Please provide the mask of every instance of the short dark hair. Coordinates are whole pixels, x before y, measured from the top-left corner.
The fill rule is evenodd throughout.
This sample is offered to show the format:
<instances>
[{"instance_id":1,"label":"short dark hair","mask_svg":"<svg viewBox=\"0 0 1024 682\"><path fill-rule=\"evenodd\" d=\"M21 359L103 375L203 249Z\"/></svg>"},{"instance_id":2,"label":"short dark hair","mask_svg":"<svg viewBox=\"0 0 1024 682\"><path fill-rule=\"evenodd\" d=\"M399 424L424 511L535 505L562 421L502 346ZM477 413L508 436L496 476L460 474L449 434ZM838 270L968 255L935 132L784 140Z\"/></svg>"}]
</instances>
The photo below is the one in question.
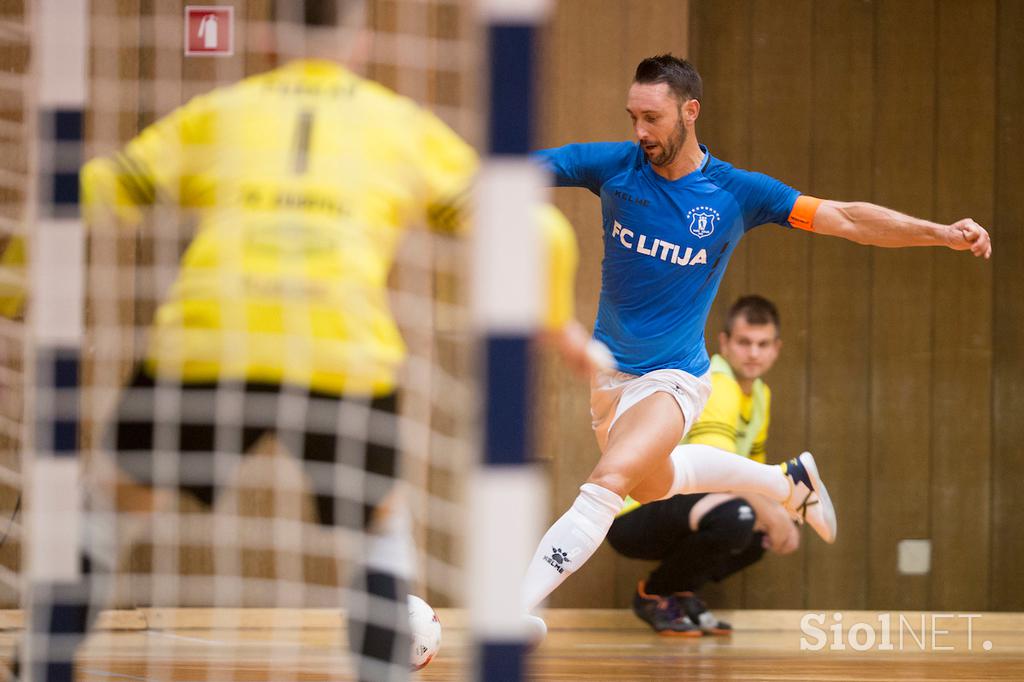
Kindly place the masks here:
<instances>
[{"instance_id":1,"label":"short dark hair","mask_svg":"<svg viewBox=\"0 0 1024 682\"><path fill-rule=\"evenodd\" d=\"M763 297L756 295L746 295L737 299L729 309L726 315L723 330L726 335L731 335L734 323L736 319L743 317L749 325L757 325L774 324L778 333L780 329L780 318L776 306L770 301Z\"/></svg>"},{"instance_id":2,"label":"short dark hair","mask_svg":"<svg viewBox=\"0 0 1024 682\"><path fill-rule=\"evenodd\" d=\"M333 27L338 25L339 20L338 3L331 0L305 0L303 3L303 25L311 27Z\"/></svg>"},{"instance_id":3,"label":"short dark hair","mask_svg":"<svg viewBox=\"0 0 1024 682\"><path fill-rule=\"evenodd\" d=\"M275 20L289 21L311 28L330 28L338 26L343 23L347 15L356 8L364 4L364 0L298 0L278 0L273 4L274 11L273 15Z\"/></svg>"},{"instance_id":4,"label":"short dark hair","mask_svg":"<svg viewBox=\"0 0 1024 682\"><path fill-rule=\"evenodd\" d=\"M689 99L694 99L698 101L702 100L702 80L695 67L688 61L667 53L642 60L637 67L634 76L634 82L644 84L667 83L674 94L683 102Z\"/></svg>"}]
</instances>

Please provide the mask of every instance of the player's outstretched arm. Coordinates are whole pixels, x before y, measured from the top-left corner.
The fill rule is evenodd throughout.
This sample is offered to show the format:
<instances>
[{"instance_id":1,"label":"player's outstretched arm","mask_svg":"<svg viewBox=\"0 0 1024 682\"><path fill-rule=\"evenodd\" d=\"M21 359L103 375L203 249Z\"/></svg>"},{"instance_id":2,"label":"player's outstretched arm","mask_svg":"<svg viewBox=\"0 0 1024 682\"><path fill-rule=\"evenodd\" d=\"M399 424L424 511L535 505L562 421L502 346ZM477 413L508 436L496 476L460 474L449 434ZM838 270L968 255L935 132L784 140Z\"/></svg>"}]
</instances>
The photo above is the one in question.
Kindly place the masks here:
<instances>
[{"instance_id":1,"label":"player's outstretched arm","mask_svg":"<svg viewBox=\"0 0 1024 682\"><path fill-rule=\"evenodd\" d=\"M209 141L217 118L211 114L212 95L201 95L152 123L121 149L108 155L93 158L84 165L80 173L80 188L83 217L88 225L111 220L124 227L139 227L143 222L143 210L158 201L185 206L194 201L192 183L183 182L182 178L195 174L195 169L210 163L216 151Z\"/></svg>"},{"instance_id":2,"label":"player's outstretched arm","mask_svg":"<svg viewBox=\"0 0 1024 682\"><path fill-rule=\"evenodd\" d=\"M616 369L616 364L613 356L604 344L592 338L580 322L574 319L556 328L545 329L540 335L540 339L557 350L562 361L572 371L579 376L587 377L596 372Z\"/></svg>"},{"instance_id":3,"label":"player's outstretched arm","mask_svg":"<svg viewBox=\"0 0 1024 682\"><path fill-rule=\"evenodd\" d=\"M841 237L860 244L894 248L914 246L943 246L956 250L969 250L977 257L989 258L992 251L989 233L970 217L945 225L915 218L881 206L865 202L843 202L823 200L813 218L813 230L817 233Z\"/></svg>"}]
</instances>

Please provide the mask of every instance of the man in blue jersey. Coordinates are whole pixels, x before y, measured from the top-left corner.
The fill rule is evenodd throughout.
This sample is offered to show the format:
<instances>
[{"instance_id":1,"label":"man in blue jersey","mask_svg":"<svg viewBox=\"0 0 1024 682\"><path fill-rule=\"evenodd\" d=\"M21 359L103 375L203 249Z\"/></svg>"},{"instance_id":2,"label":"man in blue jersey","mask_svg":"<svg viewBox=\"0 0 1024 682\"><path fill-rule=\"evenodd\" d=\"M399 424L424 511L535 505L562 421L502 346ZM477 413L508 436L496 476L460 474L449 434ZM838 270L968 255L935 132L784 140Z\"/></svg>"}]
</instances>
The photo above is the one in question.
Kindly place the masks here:
<instances>
[{"instance_id":1,"label":"man in blue jersey","mask_svg":"<svg viewBox=\"0 0 1024 682\"><path fill-rule=\"evenodd\" d=\"M642 60L636 70L625 106L634 125L635 142L575 144L539 152L538 157L554 174L557 186L585 187L601 198L604 247L600 301L594 336L610 348L619 370L599 373L592 382L591 409L601 457L570 509L547 531L528 567L524 585L524 606L530 611L596 551L627 495L642 503L683 493L729 491L758 493L782 503L796 520L807 523L828 542L835 541L836 516L809 452L777 466L729 456L707 445L677 445L701 412L710 390L708 357L703 336L706 318L730 256L743 234L759 224L774 223L881 247L942 246L988 258L992 249L987 231L968 217L948 226L918 219L870 203L822 200L804 195L771 177L739 169L714 157L697 139L695 126L701 107L702 81L692 64L668 54ZM541 631L544 625L531 617L528 621Z\"/></svg>"}]
</instances>

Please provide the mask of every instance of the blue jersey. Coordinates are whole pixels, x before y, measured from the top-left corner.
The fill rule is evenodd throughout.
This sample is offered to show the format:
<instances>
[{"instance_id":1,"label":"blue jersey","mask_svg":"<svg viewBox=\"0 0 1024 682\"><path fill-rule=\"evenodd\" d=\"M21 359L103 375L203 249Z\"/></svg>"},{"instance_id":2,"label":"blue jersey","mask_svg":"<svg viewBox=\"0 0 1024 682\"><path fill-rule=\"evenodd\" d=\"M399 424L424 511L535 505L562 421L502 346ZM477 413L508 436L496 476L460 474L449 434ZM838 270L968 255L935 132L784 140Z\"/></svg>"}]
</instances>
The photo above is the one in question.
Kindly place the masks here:
<instances>
[{"instance_id":1,"label":"blue jersey","mask_svg":"<svg viewBox=\"0 0 1024 682\"><path fill-rule=\"evenodd\" d=\"M632 142L575 144L536 153L554 174L559 186L585 187L601 198L604 241L601 294L594 336L609 346L621 371L638 375L664 368L679 369L700 377L710 367L703 334L707 316L733 250L747 230L764 223L787 224L799 192L763 174L741 170L712 157L702 145L705 156L699 169L672 182L653 171L640 146Z\"/></svg>"}]
</instances>

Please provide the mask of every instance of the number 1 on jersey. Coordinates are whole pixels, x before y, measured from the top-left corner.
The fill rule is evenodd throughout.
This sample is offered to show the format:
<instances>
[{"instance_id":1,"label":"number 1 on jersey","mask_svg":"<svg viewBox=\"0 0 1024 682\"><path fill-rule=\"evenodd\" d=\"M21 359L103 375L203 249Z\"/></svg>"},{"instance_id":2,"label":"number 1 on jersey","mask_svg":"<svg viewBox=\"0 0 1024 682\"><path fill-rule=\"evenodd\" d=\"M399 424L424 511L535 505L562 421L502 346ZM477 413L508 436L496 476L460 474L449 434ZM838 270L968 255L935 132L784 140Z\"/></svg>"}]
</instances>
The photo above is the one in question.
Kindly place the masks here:
<instances>
[{"instance_id":1,"label":"number 1 on jersey","mask_svg":"<svg viewBox=\"0 0 1024 682\"><path fill-rule=\"evenodd\" d=\"M299 174L306 172L308 165L309 150L313 120L313 111L309 109L305 109L299 112L298 122L296 130L294 149L294 173Z\"/></svg>"}]
</instances>

